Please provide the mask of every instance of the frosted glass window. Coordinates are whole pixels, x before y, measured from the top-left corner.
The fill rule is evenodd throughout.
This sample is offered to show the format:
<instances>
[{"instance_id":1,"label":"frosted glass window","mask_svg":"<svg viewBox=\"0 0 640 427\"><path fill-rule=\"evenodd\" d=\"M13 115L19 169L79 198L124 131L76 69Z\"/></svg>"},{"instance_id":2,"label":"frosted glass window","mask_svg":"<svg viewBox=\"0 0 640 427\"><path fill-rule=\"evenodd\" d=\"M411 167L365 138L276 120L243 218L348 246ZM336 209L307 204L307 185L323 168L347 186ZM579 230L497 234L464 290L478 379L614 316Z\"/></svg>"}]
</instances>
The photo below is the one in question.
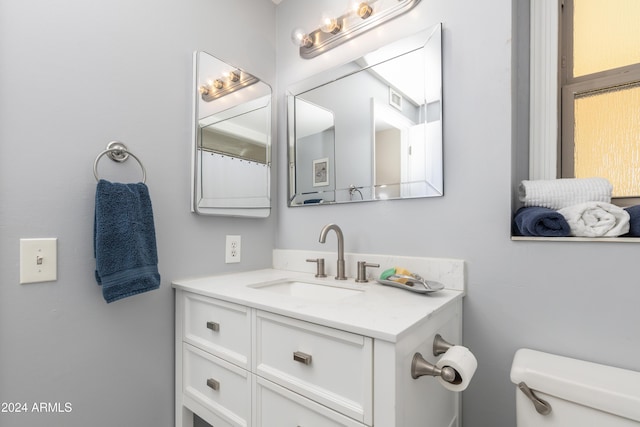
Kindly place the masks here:
<instances>
[{"instance_id":1,"label":"frosted glass window","mask_svg":"<svg viewBox=\"0 0 640 427\"><path fill-rule=\"evenodd\" d=\"M597 176L607 178L613 184L613 197L640 197L640 81L625 86L611 88L576 96L574 103L575 120L574 137L574 154L575 176L579 178Z\"/></svg>"},{"instance_id":2,"label":"frosted glass window","mask_svg":"<svg viewBox=\"0 0 640 427\"><path fill-rule=\"evenodd\" d=\"M577 77L640 62L640 0L574 0L573 27L574 56L573 76Z\"/></svg>"}]
</instances>

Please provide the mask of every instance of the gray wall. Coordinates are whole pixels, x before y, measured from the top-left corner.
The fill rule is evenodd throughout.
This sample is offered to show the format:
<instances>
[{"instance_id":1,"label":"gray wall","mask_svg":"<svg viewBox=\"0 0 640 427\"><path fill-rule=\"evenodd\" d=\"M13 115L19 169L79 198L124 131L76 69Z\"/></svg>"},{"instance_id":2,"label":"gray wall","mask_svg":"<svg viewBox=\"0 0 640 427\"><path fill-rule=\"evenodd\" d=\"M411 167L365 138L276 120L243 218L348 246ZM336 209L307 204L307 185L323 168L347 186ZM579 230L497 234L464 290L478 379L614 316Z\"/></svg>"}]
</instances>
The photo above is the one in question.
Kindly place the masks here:
<instances>
[{"instance_id":1,"label":"gray wall","mask_svg":"<svg viewBox=\"0 0 640 427\"><path fill-rule=\"evenodd\" d=\"M189 212L192 51L205 50L254 73L270 84L275 84L275 6L268 0L166 0L54 1L0 1L0 402L47 402L71 402L73 412L62 414L0 414L2 427L173 426L173 292L169 281L182 277L268 267L275 238L276 215L264 220L199 217ZM114 139L123 140L144 163L154 209L162 283L160 289L106 305L93 277L95 265L92 242L95 184L92 169L95 157ZM19 238L58 237L58 280L50 283L19 285ZM103 157L99 168L102 177L117 181L139 180L140 172L133 160L119 166ZM224 265L224 235L242 234L242 263Z\"/></svg>"},{"instance_id":2,"label":"gray wall","mask_svg":"<svg viewBox=\"0 0 640 427\"><path fill-rule=\"evenodd\" d=\"M521 138L526 138L526 121L520 117L515 127L513 89L523 83L512 79L512 75L521 70L522 60L511 57L514 46L522 49L519 38L513 39L512 20L516 22L515 33L527 22L520 9L528 4L514 8L510 0L450 2L422 0L415 13L386 24L382 30L358 38L355 42L311 61L298 59L288 37L293 26L311 28L327 1L286 0L278 7L278 75L280 92L290 84L340 60L342 55L354 55L368 43L373 44L415 31L419 26L443 22L444 78L445 194L442 198L294 208L285 208L286 171L279 170L280 222L277 244L278 248L336 250L335 238L328 238L326 246L317 242L323 224L336 221L345 233L345 250L354 252L459 258L466 261L468 294L464 303L464 343L475 352L480 364L474 380L463 396L463 420L466 427L511 427L515 425L515 386L510 383L509 370L515 350L527 347L640 371L640 342L637 331L640 320L637 260L640 250L636 244L517 242L510 241L511 194L524 164ZM284 122L280 119L279 144L284 147ZM284 152L280 149L280 161L284 162Z\"/></svg>"},{"instance_id":3,"label":"gray wall","mask_svg":"<svg viewBox=\"0 0 640 427\"><path fill-rule=\"evenodd\" d=\"M640 296L635 266L639 251L636 244L511 242L509 231L514 156L520 162L522 129L513 127L513 65L512 2L441 2L422 0L418 10L349 45L310 61L299 60L288 38L293 26L312 27L328 1L285 0L278 9L277 34L273 34L275 11L268 0L235 0L46 2L41 0L0 2L0 401L73 403L69 414L0 414L1 426L173 426L173 295L168 282L174 278L269 266L272 248L335 250L335 239L317 243L321 226L336 221L345 231L346 251L460 258L467 262L468 295L465 301L465 342L479 358L479 371L464 397L465 426L513 427L515 391L507 376L515 349L525 346L640 371L637 300ZM285 87L340 60L339 55L356 56L356 51L436 22L444 22L445 198L286 209L285 154ZM191 51L202 48L251 71L278 89L277 203L273 216L265 220L196 217L189 212L189 166ZM93 278L92 224L95 183L91 169L96 156L112 138L124 140L146 165L155 214L162 285L159 290L106 305ZM21 237L59 237L58 282L18 285L18 242ZM242 234L242 264L223 264L224 234ZM116 180L137 179L139 171L133 162L112 167L103 159L100 171ZM272 54L277 45L278 86Z\"/></svg>"},{"instance_id":4,"label":"gray wall","mask_svg":"<svg viewBox=\"0 0 640 427\"><path fill-rule=\"evenodd\" d=\"M304 93L302 99L328 110L334 115L335 123L335 142L336 162L332 173L335 177L335 188L342 190L348 189L352 185L359 187L369 187L373 185L373 164L372 160L373 152L371 145L373 129L372 118L372 98L386 104L389 96L389 85L385 83L377 76L368 72L360 72L334 81L330 84ZM358 158L358 162L346 161L339 161L346 158ZM350 114L350 112L360 112L360 114ZM351 96L343 96L347 92Z\"/></svg>"}]
</instances>

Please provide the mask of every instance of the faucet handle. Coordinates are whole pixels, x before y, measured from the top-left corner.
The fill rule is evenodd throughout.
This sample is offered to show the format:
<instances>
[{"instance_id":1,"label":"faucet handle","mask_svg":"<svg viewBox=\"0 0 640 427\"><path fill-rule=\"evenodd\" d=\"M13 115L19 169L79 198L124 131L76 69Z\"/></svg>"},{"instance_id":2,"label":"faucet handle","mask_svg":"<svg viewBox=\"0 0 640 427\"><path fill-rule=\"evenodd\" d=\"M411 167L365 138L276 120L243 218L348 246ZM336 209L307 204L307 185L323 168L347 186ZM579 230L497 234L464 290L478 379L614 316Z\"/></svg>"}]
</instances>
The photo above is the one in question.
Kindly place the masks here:
<instances>
[{"instance_id":1,"label":"faucet handle","mask_svg":"<svg viewBox=\"0 0 640 427\"><path fill-rule=\"evenodd\" d=\"M305 261L310 262L317 263L317 267L315 277L319 277L319 278L323 277L327 277L325 271L325 262L324 258L319 258L315 259L308 259Z\"/></svg>"},{"instance_id":2,"label":"faucet handle","mask_svg":"<svg viewBox=\"0 0 640 427\"><path fill-rule=\"evenodd\" d=\"M367 276L366 273L366 267L373 267L377 268L381 265L372 263L368 263L364 261L358 261L357 264L357 277L355 281L359 283L364 283L368 282Z\"/></svg>"}]
</instances>

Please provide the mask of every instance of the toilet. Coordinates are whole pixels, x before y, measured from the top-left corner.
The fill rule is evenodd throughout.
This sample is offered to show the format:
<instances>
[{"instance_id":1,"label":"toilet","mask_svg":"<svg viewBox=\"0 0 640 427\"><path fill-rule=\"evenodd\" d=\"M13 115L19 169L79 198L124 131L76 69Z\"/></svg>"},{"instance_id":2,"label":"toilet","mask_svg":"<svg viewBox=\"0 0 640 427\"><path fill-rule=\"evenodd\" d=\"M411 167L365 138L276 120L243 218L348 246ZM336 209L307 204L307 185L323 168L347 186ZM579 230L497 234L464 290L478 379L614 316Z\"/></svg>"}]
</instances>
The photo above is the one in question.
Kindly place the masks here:
<instances>
[{"instance_id":1,"label":"toilet","mask_svg":"<svg viewBox=\"0 0 640 427\"><path fill-rule=\"evenodd\" d=\"M631 371L527 349L519 349L514 356L511 372L511 381L518 386L516 394L517 427L640 427L640 372Z\"/></svg>"}]
</instances>

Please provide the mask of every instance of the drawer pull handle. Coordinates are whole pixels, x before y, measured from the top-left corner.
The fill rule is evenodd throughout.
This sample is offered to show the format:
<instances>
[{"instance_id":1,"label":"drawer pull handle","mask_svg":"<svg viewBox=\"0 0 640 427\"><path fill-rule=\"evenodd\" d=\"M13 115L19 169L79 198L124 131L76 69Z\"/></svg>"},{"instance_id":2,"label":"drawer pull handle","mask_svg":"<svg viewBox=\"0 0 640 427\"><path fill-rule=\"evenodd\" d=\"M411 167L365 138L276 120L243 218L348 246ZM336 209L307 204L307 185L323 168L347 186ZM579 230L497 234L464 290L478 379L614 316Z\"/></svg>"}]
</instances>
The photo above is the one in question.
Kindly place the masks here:
<instances>
[{"instance_id":1,"label":"drawer pull handle","mask_svg":"<svg viewBox=\"0 0 640 427\"><path fill-rule=\"evenodd\" d=\"M214 322L212 321L208 321L206 325L208 329L212 330L213 331L219 331L220 327L219 323Z\"/></svg>"},{"instance_id":2,"label":"drawer pull handle","mask_svg":"<svg viewBox=\"0 0 640 427\"><path fill-rule=\"evenodd\" d=\"M206 380L208 381L206 382L207 386L214 390L218 391L220 387L220 383L217 381L211 378Z\"/></svg>"},{"instance_id":3,"label":"drawer pull handle","mask_svg":"<svg viewBox=\"0 0 640 427\"><path fill-rule=\"evenodd\" d=\"M310 365L312 361L312 356L308 354L301 352L297 351L293 353L293 360L302 363L306 365Z\"/></svg>"}]
</instances>

